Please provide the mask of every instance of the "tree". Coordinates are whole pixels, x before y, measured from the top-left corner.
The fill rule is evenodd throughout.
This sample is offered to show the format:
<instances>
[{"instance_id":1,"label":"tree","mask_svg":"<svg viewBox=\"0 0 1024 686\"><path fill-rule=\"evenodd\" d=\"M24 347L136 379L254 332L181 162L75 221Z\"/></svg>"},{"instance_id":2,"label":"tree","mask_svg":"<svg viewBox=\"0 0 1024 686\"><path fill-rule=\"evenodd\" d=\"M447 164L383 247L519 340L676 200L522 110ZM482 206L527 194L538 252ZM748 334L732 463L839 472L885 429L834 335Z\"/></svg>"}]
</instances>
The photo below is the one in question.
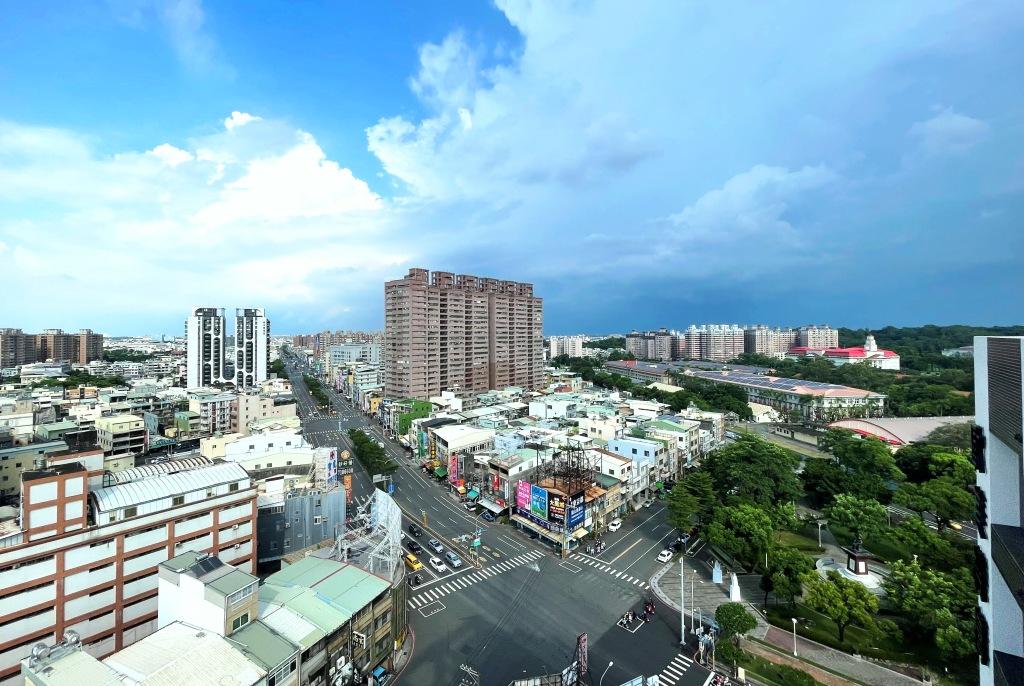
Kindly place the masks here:
<instances>
[{"instance_id":1,"label":"tree","mask_svg":"<svg viewBox=\"0 0 1024 686\"><path fill-rule=\"evenodd\" d=\"M882 501L889 497L889 483L902 481L904 477L888 447L876 438L860 438L849 431L832 429L819 442L820 446L832 454L832 460L826 460L809 473L805 470L804 480L809 490L817 494L822 502L827 502L838 493L847 493L866 498Z\"/></svg>"},{"instance_id":2,"label":"tree","mask_svg":"<svg viewBox=\"0 0 1024 686\"><path fill-rule=\"evenodd\" d=\"M700 523L705 523L711 520L714 509L719 502L714 490L713 483L709 474L702 470L695 470L687 473L677 484L682 484L688 493L692 495L697 501L697 518Z\"/></svg>"},{"instance_id":3,"label":"tree","mask_svg":"<svg viewBox=\"0 0 1024 686\"><path fill-rule=\"evenodd\" d=\"M753 435L743 435L734 442L711 453L704 461L704 468L710 476L715 490L724 501L731 503L751 503L765 507L781 502L790 502L801 495L800 481L795 472L799 465L799 458L788 450Z\"/></svg>"},{"instance_id":4,"label":"tree","mask_svg":"<svg viewBox=\"0 0 1024 686\"><path fill-rule=\"evenodd\" d=\"M973 653L974 610L976 602L976 594L972 582L966 569L960 567L949 574L924 568L916 560L912 562L895 561L891 566L889 576L882 582L892 606L903 615L927 638L931 636L939 647L961 657Z\"/></svg>"},{"instance_id":5,"label":"tree","mask_svg":"<svg viewBox=\"0 0 1024 686\"><path fill-rule=\"evenodd\" d=\"M860 498L850 494L838 494L832 504L825 510L830 522L849 529L854 536L853 545L854 549L860 549L865 537L872 538L882 531L887 523L887 516L885 508L876 501Z\"/></svg>"},{"instance_id":6,"label":"tree","mask_svg":"<svg viewBox=\"0 0 1024 686\"><path fill-rule=\"evenodd\" d=\"M738 644L740 637L758 626L756 620L744 607L740 602L729 602L719 605L715 612L715 620L720 630L721 638L731 638L734 644Z\"/></svg>"},{"instance_id":7,"label":"tree","mask_svg":"<svg viewBox=\"0 0 1024 686\"><path fill-rule=\"evenodd\" d=\"M762 576L761 587L765 592L764 603L766 607L768 594L774 592L776 599L782 599L792 604L802 591L802 579L805 574L813 570L814 564L812 559L795 548L781 547L769 551L768 560L768 565Z\"/></svg>"},{"instance_id":8,"label":"tree","mask_svg":"<svg viewBox=\"0 0 1024 686\"><path fill-rule=\"evenodd\" d=\"M935 515L940 533L952 521L968 519L976 508L974 497L954 477L944 476L918 484L902 484L893 497L896 502L922 515L925 511Z\"/></svg>"},{"instance_id":9,"label":"tree","mask_svg":"<svg viewBox=\"0 0 1024 686\"><path fill-rule=\"evenodd\" d=\"M769 513L762 508L751 504L741 504L734 506L723 506L716 509L713 520L705 529L704 538L710 544L717 546L740 563L749 568L755 568L771 544L773 533L772 521Z\"/></svg>"},{"instance_id":10,"label":"tree","mask_svg":"<svg viewBox=\"0 0 1024 686\"><path fill-rule=\"evenodd\" d=\"M873 595L860 583L846 579L834 570L830 570L824 579L815 572L811 572L804 576L805 587L804 600L808 606L830 618L837 626L838 639L840 643L845 641L845 629L853 623L870 630L874 628L874 616L878 610L878 599Z\"/></svg>"},{"instance_id":11,"label":"tree","mask_svg":"<svg viewBox=\"0 0 1024 686\"><path fill-rule=\"evenodd\" d=\"M677 482L669 492L666 503L668 523L681 531L687 531L691 528L693 517L698 513L700 506L698 499L688 490L683 482Z\"/></svg>"},{"instance_id":12,"label":"tree","mask_svg":"<svg viewBox=\"0 0 1024 686\"><path fill-rule=\"evenodd\" d=\"M942 425L936 428L925 437L925 442L932 445L936 445L954 449L961 452L968 452L971 448L971 423L969 422Z\"/></svg>"}]
</instances>

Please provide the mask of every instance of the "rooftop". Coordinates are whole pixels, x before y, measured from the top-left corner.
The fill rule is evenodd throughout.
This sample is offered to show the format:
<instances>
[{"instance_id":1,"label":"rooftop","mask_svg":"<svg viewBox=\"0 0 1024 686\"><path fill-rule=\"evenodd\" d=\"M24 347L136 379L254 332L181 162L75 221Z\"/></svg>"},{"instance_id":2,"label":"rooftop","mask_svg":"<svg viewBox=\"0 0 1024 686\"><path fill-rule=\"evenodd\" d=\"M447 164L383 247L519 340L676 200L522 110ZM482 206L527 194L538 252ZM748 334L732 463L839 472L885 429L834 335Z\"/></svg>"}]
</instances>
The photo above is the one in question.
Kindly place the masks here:
<instances>
[{"instance_id":1,"label":"rooftop","mask_svg":"<svg viewBox=\"0 0 1024 686\"><path fill-rule=\"evenodd\" d=\"M932 431L942 426L951 424L970 423L974 421L974 416L945 416L939 417L874 418L870 419L849 419L833 422L830 427L847 429L862 435L876 437L892 445L903 445L924 440Z\"/></svg>"},{"instance_id":2,"label":"rooftop","mask_svg":"<svg viewBox=\"0 0 1024 686\"><path fill-rule=\"evenodd\" d=\"M861 389L823 382L759 375L733 371L706 372L690 370L686 374L699 378L715 382L729 383L746 387L818 397L882 398L884 395Z\"/></svg>"},{"instance_id":3,"label":"rooftop","mask_svg":"<svg viewBox=\"0 0 1024 686\"><path fill-rule=\"evenodd\" d=\"M245 469L236 463L217 463L172 473L163 474L99 489L94 492L98 509L102 512L119 509L146 502L202 489L211 486L244 480L248 482L248 474Z\"/></svg>"}]
</instances>

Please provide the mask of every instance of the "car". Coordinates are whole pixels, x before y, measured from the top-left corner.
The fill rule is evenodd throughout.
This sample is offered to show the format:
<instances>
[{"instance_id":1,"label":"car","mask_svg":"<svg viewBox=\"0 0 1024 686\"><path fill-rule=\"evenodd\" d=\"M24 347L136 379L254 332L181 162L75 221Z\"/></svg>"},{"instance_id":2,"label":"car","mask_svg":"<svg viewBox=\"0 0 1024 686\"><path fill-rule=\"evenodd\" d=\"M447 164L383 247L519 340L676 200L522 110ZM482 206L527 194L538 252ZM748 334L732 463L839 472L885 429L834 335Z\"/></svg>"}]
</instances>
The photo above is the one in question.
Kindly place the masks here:
<instances>
[{"instance_id":1,"label":"car","mask_svg":"<svg viewBox=\"0 0 1024 686\"><path fill-rule=\"evenodd\" d=\"M430 538L427 542L427 547L438 553L443 553L444 549L442 545L438 540L434 538Z\"/></svg>"},{"instance_id":2,"label":"car","mask_svg":"<svg viewBox=\"0 0 1024 686\"><path fill-rule=\"evenodd\" d=\"M648 500L644 505L645 508L649 508L655 502L652 498L652 500Z\"/></svg>"},{"instance_id":3,"label":"car","mask_svg":"<svg viewBox=\"0 0 1024 686\"><path fill-rule=\"evenodd\" d=\"M669 549L665 549L658 554L657 561L663 563L668 562L672 559L673 555L673 551Z\"/></svg>"},{"instance_id":4,"label":"car","mask_svg":"<svg viewBox=\"0 0 1024 686\"><path fill-rule=\"evenodd\" d=\"M444 556L448 563L452 568L457 568L461 567L463 563L460 558L451 552L446 552Z\"/></svg>"},{"instance_id":5,"label":"car","mask_svg":"<svg viewBox=\"0 0 1024 686\"><path fill-rule=\"evenodd\" d=\"M608 523L607 530L610 532L614 532L620 529L622 525L621 520L615 519Z\"/></svg>"},{"instance_id":6,"label":"car","mask_svg":"<svg viewBox=\"0 0 1024 686\"><path fill-rule=\"evenodd\" d=\"M447 567L442 560L438 557L434 556L429 558L428 563L436 572L440 573L444 573L448 571Z\"/></svg>"},{"instance_id":7,"label":"car","mask_svg":"<svg viewBox=\"0 0 1024 686\"><path fill-rule=\"evenodd\" d=\"M415 537L420 537L423 533L420 527L414 523L410 523L407 528L408 532Z\"/></svg>"},{"instance_id":8,"label":"car","mask_svg":"<svg viewBox=\"0 0 1024 686\"><path fill-rule=\"evenodd\" d=\"M676 541L684 545L690 541L691 537L690 533L683 533L677 536Z\"/></svg>"},{"instance_id":9,"label":"car","mask_svg":"<svg viewBox=\"0 0 1024 686\"><path fill-rule=\"evenodd\" d=\"M477 503L472 501L466 501L464 504L465 509L470 511L474 511L477 507Z\"/></svg>"},{"instance_id":10,"label":"car","mask_svg":"<svg viewBox=\"0 0 1024 686\"><path fill-rule=\"evenodd\" d=\"M958 522L954 521L950 521L948 525L950 529L957 531L961 531L963 527L961 526L963 525Z\"/></svg>"},{"instance_id":11,"label":"car","mask_svg":"<svg viewBox=\"0 0 1024 686\"><path fill-rule=\"evenodd\" d=\"M418 571L423 569L423 565L414 554L408 552L403 558L405 564L407 568L411 571Z\"/></svg>"},{"instance_id":12,"label":"car","mask_svg":"<svg viewBox=\"0 0 1024 686\"><path fill-rule=\"evenodd\" d=\"M496 521L494 514L488 511L483 511L482 517L485 521L492 522Z\"/></svg>"},{"instance_id":13,"label":"car","mask_svg":"<svg viewBox=\"0 0 1024 686\"><path fill-rule=\"evenodd\" d=\"M409 551L413 553L418 554L422 553L423 549L421 545L414 540L410 540L407 544Z\"/></svg>"}]
</instances>

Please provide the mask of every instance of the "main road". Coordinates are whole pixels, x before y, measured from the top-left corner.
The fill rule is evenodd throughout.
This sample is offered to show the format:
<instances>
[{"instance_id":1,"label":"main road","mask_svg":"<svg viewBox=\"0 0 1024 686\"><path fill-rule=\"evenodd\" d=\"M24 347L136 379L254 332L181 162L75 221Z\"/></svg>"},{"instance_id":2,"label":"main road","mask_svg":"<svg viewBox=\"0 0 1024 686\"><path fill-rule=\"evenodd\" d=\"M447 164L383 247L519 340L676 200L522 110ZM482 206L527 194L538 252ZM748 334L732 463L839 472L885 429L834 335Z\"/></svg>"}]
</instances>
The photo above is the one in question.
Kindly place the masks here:
<instances>
[{"instance_id":1,"label":"main road","mask_svg":"<svg viewBox=\"0 0 1024 686\"><path fill-rule=\"evenodd\" d=\"M415 651L399 679L407 684L461 684L465 665L480 673L480 684L504 686L517 678L561 671L571 662L578 634L588 634L590 669L594 685L611 662L605 684L620 684L636 676L658 674L664 686L706 686L712 674L694 661L695 645L679 645L679 615L659 605L652 620L625 627L618 621L628 609L641 614L643 602L651 596L647 580L662 566L656 558L674 536L660 503L640 509L624 520L620 531L604 535L605 548L597 556L574 551L567 560L509 526L487 522L466 510L442 485L424 475L417 461L337 392L325 385L331 408L318 408L304 381L299 362L286 354L284 358L302 420L304 434L313 445L352 450L347 432L355 427L379 441L398 466L393 497L406 515L405 524L421 523L426 512L427 531L416 541L425 546L427 538L435 538L444 549L466 559L464 546L456 541L479 530L483 548L479 562L452 569L447 563L440 573L427 566L422 572L424 583L409 590L410 621L415 635ZM355 462L354 491L357 499L365 498L374 488L364 468ZM420 559L436 555L425 550Z\"/></svg>"}]
</instances>

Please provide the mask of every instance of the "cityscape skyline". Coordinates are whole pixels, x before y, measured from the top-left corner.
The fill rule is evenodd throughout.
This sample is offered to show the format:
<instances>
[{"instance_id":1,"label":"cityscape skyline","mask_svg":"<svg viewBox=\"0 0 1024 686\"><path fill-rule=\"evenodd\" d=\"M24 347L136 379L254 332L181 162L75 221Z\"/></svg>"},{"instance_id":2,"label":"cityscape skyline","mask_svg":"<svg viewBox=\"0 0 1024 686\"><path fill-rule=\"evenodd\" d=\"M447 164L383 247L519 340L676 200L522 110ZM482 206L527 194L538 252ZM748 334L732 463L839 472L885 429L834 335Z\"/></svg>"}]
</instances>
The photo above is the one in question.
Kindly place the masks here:
<instances>
[{"instance_id":1,"label":"cityscape skyline","mask_svg":"<svg viewBox=\"0 0 1024 686\"><path fill-rule=\"evenodd\" d=\"M311 5L302 13L281 13L262 3L243 13L229 6L181 0L164 4L84 3L67 8L58 21L32 4L15 7L0 34L5 41L0 156L0 286L10 290L31 281L34 296L5 303L6 324L36 330L53 321L119 334L176 332L180 313L202 302L261 302L281 332L383 327L380 284L419 264L530 281L543 293L552 334L609 329L627 317L634 328L660 327L667 311L687 320L866 326L964 323L1007 324L1024 320L1020 303L1001 294L1024 291L1024 276L1013 259L1024 247L1015 219L1020 215L1024 142L1014 122L1024 107L1014 68L1023 51L1014 39L1024 14L1013 2L942 8L925 5L753 9L739 14L718 6L698 15L674 2L627 8L614 2L548 7L503 0L492 6L411 8ZM156 298L123 282L176 285ZM279 55L263 47L290 43L299 34L306 49ZM572 28L587 40L561 40Z\"/></svg>"}]
</instances>

